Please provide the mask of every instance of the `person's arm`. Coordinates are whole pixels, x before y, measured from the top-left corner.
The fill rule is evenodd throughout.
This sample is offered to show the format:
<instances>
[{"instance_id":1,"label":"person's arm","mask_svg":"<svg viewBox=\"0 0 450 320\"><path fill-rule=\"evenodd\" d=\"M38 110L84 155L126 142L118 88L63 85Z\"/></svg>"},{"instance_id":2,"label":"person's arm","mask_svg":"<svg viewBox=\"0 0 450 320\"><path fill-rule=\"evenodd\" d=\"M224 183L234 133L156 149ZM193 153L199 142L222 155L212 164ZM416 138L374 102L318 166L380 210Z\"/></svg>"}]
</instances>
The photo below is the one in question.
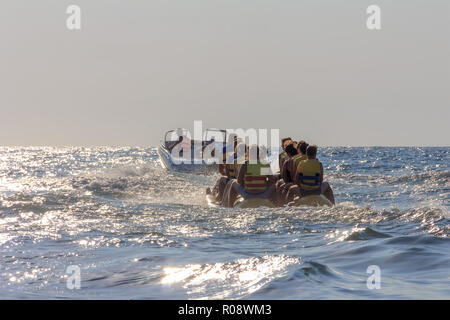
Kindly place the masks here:
<instances>
[{"instance_id":1,"label":"person's arm","mask_svg":"<svg viewBox=\"0 0 450 320\"><path fill-rule=\"evenodd\" d=\"M323 182L323 167L321 162L320 165L320 171L321 169L320 178L320 184L324 183Z\"/></svg>"},{"instance_id":2,"label":"person's arm","mask_svg":"<svg viewBox=\"0 0 450 320\"><path fill-rule=\"evenodd\" d=\"M290 159L293 161L290 161L288 171L290 179L291 177L291 182L294 183L295 183L296 176L296 172L297 170L295 162L293 158Z\"/></svg>"},{"instance_id":3,"label":"person's arm","mask_svg":"<svg viewBox=\"0 0 450 320\"><path fill-rule=\"evenodd\" d=\"M287 160L286 159L285 153L280 153L279 158L279 165L280 175L282 170L284 164Z\"/></svg>"},{"instance_id":4,"label":"person's arm","mask_svg":"<svg viewBox=\"0 0 450 320\"><path fill-rule=\"evenodd\" d=\"M299 171L298 166L295 170L294 176L293 180L296 185L300 185L299 176Z\"/></svg>"},{"instance_id":5,"label":"person's arm","mask_svg":"<svg viewBox=\"0 0 450 320\"><path fill-rule=\"evenodd\" d=\"M282 177L283 180L287 183L291 182L290 175L289 177L288 167L290 166L292 158L283 163L283 166L281 171Z\"/></svg>"},{"instance_id":6,"label":"person's arm","mask_svg":"<svg viewBox=\"0 0 450 320\"><path fill-rule=\"evenodd\" d=\"M267 177L269 184L275 184L278 180L278 176L272 175L268 175Z\"/></svg>"},{"instance_id":7,"label":"person's arm","mask_svg":"<svg viewBox=\"0 0 450 320\"><path fill-rule=\"evenodd\" d=\"M242 164L239 170L237 178L237 182L241 185L244 185L244 182L245 174L247 170L247 164Z\"/></svg>"}]
</instances>

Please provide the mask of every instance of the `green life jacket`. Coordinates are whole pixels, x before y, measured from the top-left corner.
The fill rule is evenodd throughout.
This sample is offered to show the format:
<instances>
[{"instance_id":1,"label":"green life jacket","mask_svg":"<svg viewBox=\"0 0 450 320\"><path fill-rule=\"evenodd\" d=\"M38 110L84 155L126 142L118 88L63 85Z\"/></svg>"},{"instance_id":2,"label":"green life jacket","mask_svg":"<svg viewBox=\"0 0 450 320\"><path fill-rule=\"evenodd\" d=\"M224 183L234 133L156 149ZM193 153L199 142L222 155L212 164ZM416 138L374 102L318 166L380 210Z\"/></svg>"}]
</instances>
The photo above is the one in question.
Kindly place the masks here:
<instances>
[{"instance_id":1,"label":"green life jacket","mask_svg":"<svg viewBox=\"0 0 450 320\"><path fill-rule=\"evenodd\" d=\"M259 163L255 164L249 164L247 161L247 168L244 179L244 187L246 192L251 193L261 193L267 190L268 185L268 181L267 177L270 173L270 164L263 164Z\"/></svg>"}]
</instances>

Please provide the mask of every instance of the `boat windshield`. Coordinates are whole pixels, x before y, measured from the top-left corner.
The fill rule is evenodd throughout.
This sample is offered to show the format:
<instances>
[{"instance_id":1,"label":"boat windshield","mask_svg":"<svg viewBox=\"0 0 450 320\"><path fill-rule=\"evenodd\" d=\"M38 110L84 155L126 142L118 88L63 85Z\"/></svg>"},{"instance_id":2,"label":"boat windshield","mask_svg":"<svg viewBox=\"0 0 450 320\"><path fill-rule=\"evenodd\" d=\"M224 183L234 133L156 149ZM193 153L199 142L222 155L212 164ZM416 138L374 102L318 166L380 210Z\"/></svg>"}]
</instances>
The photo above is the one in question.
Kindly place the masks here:
<instances>
[{"instance_id":1,"label":"boat windshield","mask_svg":"<svg viewBox=\"0 0 450 320\"><path fill-rule=\"evenodd\" d=\"M186 129L175 129L177 130L172 130L168 131L165 135L165 139L164 139L166 143L169 142L171 142L178 141L178 140L180 136L184 136L188 138L188 139L192 139L191 138L190 132Z\"/></svg>"},{"instance_id":2,"label":"boat windshield","mask_svg":"<svg viewBox=\"0 0 450 320\"><path fill-rule=\"evenodd\" d=\"M203 141L210 141L214 139L215 142L226 142L226 130L216 129L207 129L204 134L203 139Z\"/></svg>"}]
</instances>

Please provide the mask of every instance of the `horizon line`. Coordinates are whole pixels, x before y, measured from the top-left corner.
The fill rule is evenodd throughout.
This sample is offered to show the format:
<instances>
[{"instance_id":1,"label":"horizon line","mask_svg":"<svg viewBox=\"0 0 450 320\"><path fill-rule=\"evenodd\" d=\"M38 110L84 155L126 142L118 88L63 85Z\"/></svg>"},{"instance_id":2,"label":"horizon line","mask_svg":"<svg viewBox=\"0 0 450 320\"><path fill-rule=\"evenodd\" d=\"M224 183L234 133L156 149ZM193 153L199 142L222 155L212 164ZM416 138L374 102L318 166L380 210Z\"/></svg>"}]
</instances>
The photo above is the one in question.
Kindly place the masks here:
<instances>
[{"instance_id":1,"label":"horizon line","mask_svg":"<svg viewBox=\"0 0 450 320\"><path fill-rule=\"evenodd\" d=\"M98 148L102 147L123 148L157 148L158 145L154 146L148 145L90 145L62 145L56 144L54 145L0 145L0 148L43 148L47 147L58 148ZM450 145L330 145L326 145L322 146L318 145L319 148L336 148L340 147L357 148L377 147L394 148L418 148L422 147L439 148L446 148L450 147Z\"/></svg>"}]
</instances>

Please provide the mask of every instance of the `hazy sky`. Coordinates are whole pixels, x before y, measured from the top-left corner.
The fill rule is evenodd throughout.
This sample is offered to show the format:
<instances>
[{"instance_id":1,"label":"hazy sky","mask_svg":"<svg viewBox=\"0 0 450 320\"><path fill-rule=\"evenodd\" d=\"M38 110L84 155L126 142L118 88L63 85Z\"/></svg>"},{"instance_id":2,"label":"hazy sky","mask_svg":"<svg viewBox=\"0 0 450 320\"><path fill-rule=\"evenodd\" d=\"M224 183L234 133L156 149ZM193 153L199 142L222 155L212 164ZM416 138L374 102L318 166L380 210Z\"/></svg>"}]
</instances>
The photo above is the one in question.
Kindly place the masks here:
<instances>
[{"instance_id":1,"label":"hazy sky","mask_svg":"<svg viewBox=\"0 0 450 320\"><path fill-rule=\"evenodd\" d=\"M320 0L303 1L295 0L71 0L1 0L0 16L0 145L157 145L165 130L175 127L193 127L193 120L203 120L204 127L237 128L279 128L283 136L288 135L321 145L449 145L450 91L450 0L370 0ZM66 27L66 7L71 4L80 5L82 30L70 32ZM381 6L381 31L369 31L366 26L366 9L371 3Z\"/></svg>"}]
</instances>

